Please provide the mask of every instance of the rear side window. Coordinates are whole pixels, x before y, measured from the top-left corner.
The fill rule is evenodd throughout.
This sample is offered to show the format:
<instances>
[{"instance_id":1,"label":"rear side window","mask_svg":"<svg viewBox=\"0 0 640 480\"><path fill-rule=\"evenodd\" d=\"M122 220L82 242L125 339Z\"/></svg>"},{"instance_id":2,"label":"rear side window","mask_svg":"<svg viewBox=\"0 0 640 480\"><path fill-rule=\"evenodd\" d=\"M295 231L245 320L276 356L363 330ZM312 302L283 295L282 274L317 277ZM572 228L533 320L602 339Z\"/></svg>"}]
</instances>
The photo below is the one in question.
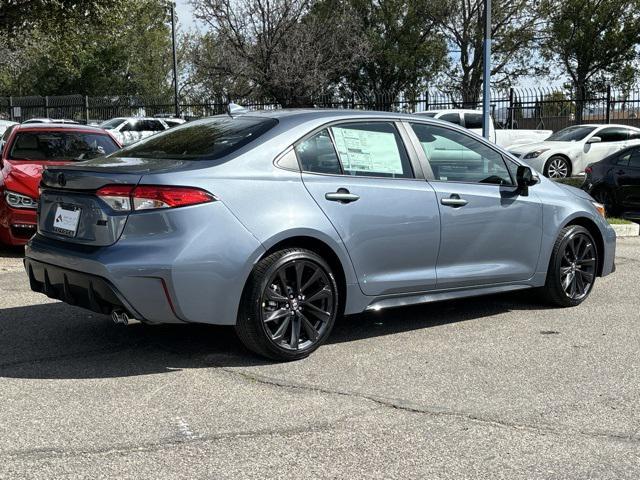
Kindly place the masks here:
<instances>
[{"instance_id":1,"label":"rear side window","mask_svg":"<svg viewBox=\"0 0 640 480\"><path fill-rule=\"evenodd\" d=\"M10 152L9 158L13 160L27 160L78 161L90 159L115 152L119 147L110 136L103 134L75 132L61 132L19 132L16 136Z\"/></svg>"},{"instance_id":2,"label":"rear side window","mask_svg":"<svg viewBox=\"0 0 640 480\"><path fill-rule=\"evenodd\" d=\"M278 124L277 119L267 118L245 117L216 117L192 122L167 130L131 145L117 152L114 156L121 157L159 158L186 160L207 160L220 158L233 152L253 141Z\"/></svg>"},{"instance_id":3,"label":"rear side window","mask_svg":"<svg viewBox=\"0 0 640 480\"><path fill-rule=\"evenodd\" d=\"M634 149L631 153L629 158L629 162L628 166L632 168L635 168L640 169L640 148L636 149Z\"/></svg>"},{"instance_id":4,"label":"rear side window","mask_svg":"<svg viewBox=\"0 0 640 480\"><path fill-rule=\"evenodd\" d=\"M629 130L624 128L613 127L609 128L606 128L595 134L595 136L600 137L602 142L615 142L624 141L628 140L629 134Z\"/></svg>"},{"instance_id":5,"label":"rear side window","mask_svg":"<svg viewBox=\"0 0 640 480\"><path fill-rule=\"evenodd\" d=\"M339 160L329 133L326 128L298 144L295 148L302 170L315 173L332 174L341 174L342 172Z\"/></svg>"},{"instance_id":6,"label":"rear side window","mask_svg":"<svg viewBox=\"0 0 640 480\"><path fill-rule=\"evenodd\" d=\"M464 116L465 123L465 127L469 129L481 129L483 126L483 115L474 113L465 113Z\"/></svg>"},{"instance_id":7,"label":"rear side window","mask_svg":"<svg viewBox=\"0 0 640 480\"><path fill-rule=\"evenodd\" d=\"M444 121L458 125L460 125L460 115L457 113L448 113L439 117L438 119Z\"/></svg>"},{"instance_id":8,"label":"rear side window","mask_svg":"<svg viewBox=\"0 0 640 480\"><path fill-rule=\"evenodd\" d=\"M394 124L390 122L354 122L334 126L323 130L302 142L296 147L296 152L304 171L329 174L342 174L356 176L385 177L394 178L413 178L413 172L401 138Z\"/></svg>"},{"instance_id":9,"label":"rear side window","mask_svg":"<svg viewBox=\"0 0 640 480\"><path fill-rule=\"evenodd\" d=\"M369 123L354 123L338 125L330 128L332 133L344 173L350 175L401 178L409 178L413 177L410 163L400 136L393 124L385 122L373 122Z\"/></svg>"}]
</instances>

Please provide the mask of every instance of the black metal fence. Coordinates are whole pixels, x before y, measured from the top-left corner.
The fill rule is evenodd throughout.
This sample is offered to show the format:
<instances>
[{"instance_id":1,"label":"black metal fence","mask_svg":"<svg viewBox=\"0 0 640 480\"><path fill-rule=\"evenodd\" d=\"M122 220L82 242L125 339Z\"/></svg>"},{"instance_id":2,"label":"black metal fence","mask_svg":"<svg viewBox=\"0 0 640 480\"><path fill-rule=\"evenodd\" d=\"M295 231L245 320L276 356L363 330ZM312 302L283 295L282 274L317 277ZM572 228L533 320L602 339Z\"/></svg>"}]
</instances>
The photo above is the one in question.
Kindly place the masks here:
<instances>
[{"instance_id":1,"label":"black metal fence","mask_svg":"<svg viewBox=\"0 0 640 480\"><path fill-rule=\"evenodd\" d=\"M624 89L605 88L598 90L583 89L577 94L565 90L539 87L492 91L491 110L497 128L549 129L554 131L578 123L621 123L640 127L640 86L634 88ZM0 97L0 119L10 119L20 121L40 117L75 120L84 123L98 123L119 116L171 116L176 109L172 99L163 97L113 96L92 97L77 95L62 96ZM459 94L429 89L417 94L393 94L364 95L357 93L312 95L284 103L288 105L307 106L321 108L336 108L398 111L410 113L432 110L460 108L476 109L481 107L481 101L465 101ZM221 96L216 98L182 98L179 104L180 115L189 119L224 113L230 100L252 110L282 108L281 104L272 100L257 98L226 98Z\"/></svg>"}]
</instances>

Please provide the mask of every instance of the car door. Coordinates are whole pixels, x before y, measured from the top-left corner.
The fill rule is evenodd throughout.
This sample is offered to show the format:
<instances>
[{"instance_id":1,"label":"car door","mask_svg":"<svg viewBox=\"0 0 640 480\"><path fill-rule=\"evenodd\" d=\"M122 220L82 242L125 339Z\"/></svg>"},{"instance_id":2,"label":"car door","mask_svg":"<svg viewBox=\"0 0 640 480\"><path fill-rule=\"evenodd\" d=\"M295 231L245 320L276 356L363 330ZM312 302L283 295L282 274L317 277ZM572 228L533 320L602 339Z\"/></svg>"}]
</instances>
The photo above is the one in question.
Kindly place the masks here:
<instances>
[{"instance_id":1,"label":"car door","mask_svg":"<svg viewBox=\"0 0 640 480\"><path fill-rule=\"evenodd\" d=\"M438 289L487 285L528 280L535 274L542 240L542 205L535 194L535 186L530 188L527 197L515 186L516 163L509 160L483 140L455 129L423 123L411 122L410 127L415 136L414 141L421 146L427 179L436 192L441 221L441 245L436 268Z\"/></svg>"},{"instance_id":2,"label":"car door","mask_svg":"<svg viewBox=\"0 0 640 480\"><path fill-rule=\"evenodd\" d=\"M301 166L304 185L338 232L349 253L361 290L367 295L378 295L424 291L434 288L436 283L436 262L440 239L439 213L434 191L425 181L411 146L408 151L402 136L407 134L392 121L378 121L372 120L333 124L305 138L294 147Z\"/></svg>"},{"instance_id":3,"label":"car door","mask_svg":"<svg viewBox=\"0 0 640 480\"><path fill-rule=\"evenodd\" d=\"M613 174L617 188L615 194L618 204L626 211L640 212L640 146L630 150L619 159L614 167Z\"/></svg>"},{"instance_id":4,"label":"car door","mask_svg":"<svg viewBox=\"0 0 640 480\"><path fill-rule=\"evenodd\" d=\"M626 147L629 140L630 129L623 127L614 126L612 127L606 127L596 131L588 138L583 150L582 158L582 162L573 174L582 173L588 164L598 162L608 156ZM593 137L598 137L602 141L595 143L589 143L589 139Z\"/></svg>"}]
</instances>

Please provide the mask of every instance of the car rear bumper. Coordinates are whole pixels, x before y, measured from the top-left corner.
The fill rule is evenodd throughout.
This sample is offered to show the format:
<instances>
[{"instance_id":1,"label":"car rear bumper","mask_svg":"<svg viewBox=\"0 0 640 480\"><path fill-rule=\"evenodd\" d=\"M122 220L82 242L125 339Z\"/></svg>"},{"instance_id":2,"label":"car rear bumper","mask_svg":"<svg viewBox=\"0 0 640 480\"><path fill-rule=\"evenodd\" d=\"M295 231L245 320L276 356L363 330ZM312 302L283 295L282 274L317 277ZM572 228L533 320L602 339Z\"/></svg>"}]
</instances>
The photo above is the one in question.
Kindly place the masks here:
<instances>
[{"instance_id":1,"label":"car rear bumper","mask_svg":"<svg viewBox=\"0 0 640 480\"><path fill-rule=\"evenodd\" d=\"M107 280L101 277L80 272L52 265L26 258L24 263L29 279L30 286L33 291L43 293L50 298L61 300L69 304L85 308L101 314L109 314L114 311L124 311L134 318L142 319L140 315L114 286Z\"/></svg>"},{"instance_id":2,"label":"car rear bumper","mask_svg":"<svg viewBox=\"0 0 640 480\"><path fill-rule=\"evenodd\" d=\"M36 283L34 290L46 293L68 303L64 290L64 277L80 299L76 304L101 313L108 313L123 306L134 318L150 323L178 323L187 322L232 325L236 322L238 307L244 286L254 264L264 251L264 247L244 227L220 201L196 206L130 216L120 240L111 246L95 247L56 240L37 234L27 243L25 264L28 273L31 264ZM101 285L107 301L97 309L88 299L92 283ZM44 270L53 272L48 281L54 286L53 292L45 292Z\"/></svg>"}]
</instances>

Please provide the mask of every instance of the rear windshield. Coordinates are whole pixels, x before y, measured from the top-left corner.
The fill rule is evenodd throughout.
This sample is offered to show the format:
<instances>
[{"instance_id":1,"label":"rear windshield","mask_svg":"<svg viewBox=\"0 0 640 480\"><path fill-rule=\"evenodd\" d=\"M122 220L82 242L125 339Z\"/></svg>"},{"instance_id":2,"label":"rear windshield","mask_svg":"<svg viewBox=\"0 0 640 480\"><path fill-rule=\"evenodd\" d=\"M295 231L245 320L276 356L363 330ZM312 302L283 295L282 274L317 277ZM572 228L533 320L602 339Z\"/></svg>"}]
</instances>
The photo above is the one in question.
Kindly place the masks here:
<instances>
[{"instance_id":1,"label":"rear windshield","mask_svg":"<svg viewBox=\"0 0 640 480\"><path fill-rule=\"evenodd\" d=\"M278 120L267 118L244 117L217 117L195 121L185 124L147 138L117 152L114 156L121 157L158 158L188 160L206 160L220 158L233 152L257 138L276 125Z\"/></svg>"},{"instance_id":2,"label":"rear windshield","mask_svg":"<svg viewBox=\"0 0 640 480\"><path fill-rule=\"evenodd\" d=\"M126 121L126 119L122 118L116 118L106 121L99 125L101 128L109 130L117 128L119 125Z\"/></svg>"},{"instance_id":3,"label":"rear windshield","mask_svg":"<svg viewBox=\"0 0 640 480\"><path fill-rule=\"evenodd\" d=\"M116 142L108 135L96 133L68 132L18 132L11 148L9 158L15 160L39 160L62 161L78 161L90 159L112 153L119 148Z\"/></svg>"}]
</instances>

